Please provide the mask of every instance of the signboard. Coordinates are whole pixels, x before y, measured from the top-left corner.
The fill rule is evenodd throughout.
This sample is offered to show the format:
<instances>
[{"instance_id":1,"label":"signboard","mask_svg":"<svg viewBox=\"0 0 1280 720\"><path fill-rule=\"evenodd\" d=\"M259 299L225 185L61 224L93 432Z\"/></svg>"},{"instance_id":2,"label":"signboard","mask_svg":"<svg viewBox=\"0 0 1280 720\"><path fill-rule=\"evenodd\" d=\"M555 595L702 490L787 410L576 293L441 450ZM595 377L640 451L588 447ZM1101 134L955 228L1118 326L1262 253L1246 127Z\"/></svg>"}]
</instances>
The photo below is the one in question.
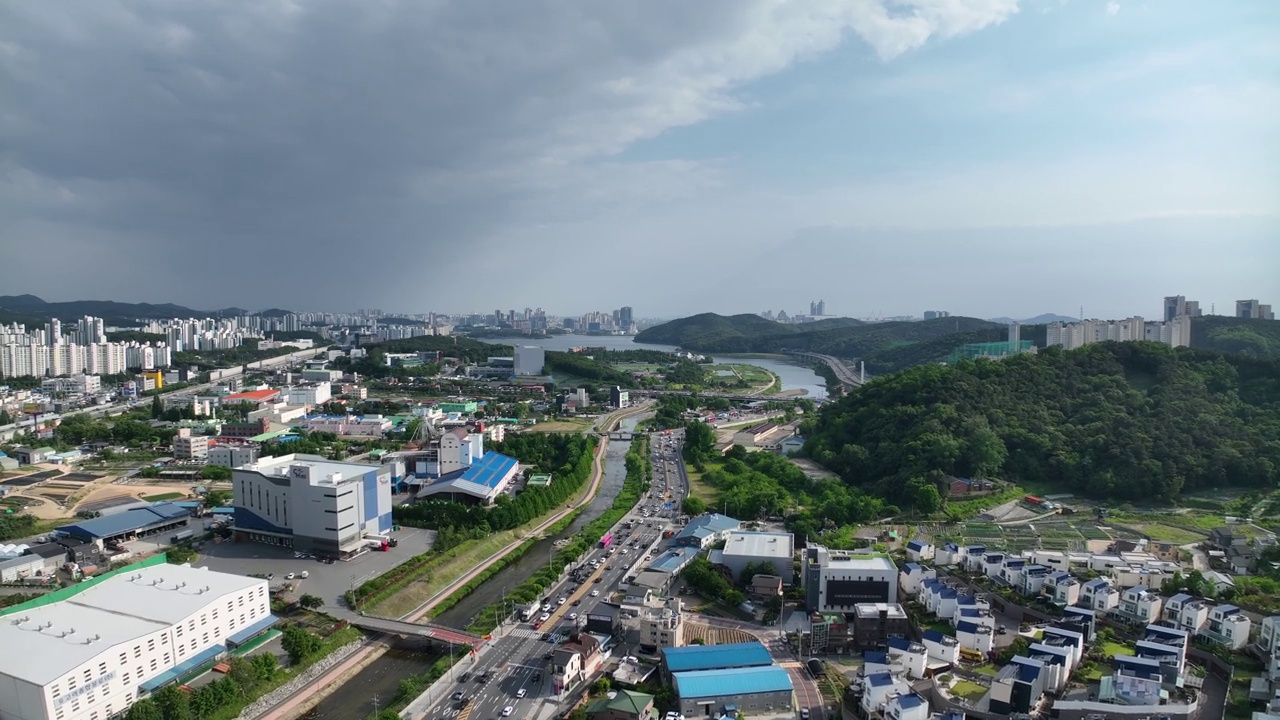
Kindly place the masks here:
<instances>
[{"instance_id":1,"label":"signboard","mask_svg":"<svg viewBox=\"0 0 1280 720\"><path fill-rule=\"evenodd\" d=\"M295 465L290 468L290 474L292 478L304 480L309 479L309 468L304 465Z\"/></svg>"},{"instance_id":2,"label":"signboard","mask_svg":"<svg viewBox=\"0 0 1280 720\"><path fill-rule=\"evenodd\" d=\"M887 582L875 581L829 580L826 584L826 604L830 606L850 606L862 603L888 602L889 596L889 588Z\"/></svg>"},{"instance_id":3,"label":"signboard","mask_svg":"<svg viewBox=\"0 0 1280 720\"><path fill-rule=\"evenodd\" d=\"M116 671L111 671L57 697L54 701L55 707L60 707L70 701L106 685L116 678Z\"/></svg>"}]
</instances>

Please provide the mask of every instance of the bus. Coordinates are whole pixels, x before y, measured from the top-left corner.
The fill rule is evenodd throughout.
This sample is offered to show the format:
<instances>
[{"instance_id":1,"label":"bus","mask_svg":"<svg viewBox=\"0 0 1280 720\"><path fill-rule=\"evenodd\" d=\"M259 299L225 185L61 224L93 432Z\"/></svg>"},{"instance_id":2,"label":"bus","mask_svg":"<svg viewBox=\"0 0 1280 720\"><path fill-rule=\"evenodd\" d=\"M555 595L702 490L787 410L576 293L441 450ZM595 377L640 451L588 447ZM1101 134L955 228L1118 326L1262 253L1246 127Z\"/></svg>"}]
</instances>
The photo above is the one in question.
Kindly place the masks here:
<instances>
[{"instance_id":1,"label":"bus","mask_svg":"<svg viewBox=\"0 0 1280 720\"><path fill-rule=\"evenodd\" d=\"M599 548L606 548L611 546L613 542L614 537L612 531L603 535L599 541Z\"/></svg>"}]
</instances>

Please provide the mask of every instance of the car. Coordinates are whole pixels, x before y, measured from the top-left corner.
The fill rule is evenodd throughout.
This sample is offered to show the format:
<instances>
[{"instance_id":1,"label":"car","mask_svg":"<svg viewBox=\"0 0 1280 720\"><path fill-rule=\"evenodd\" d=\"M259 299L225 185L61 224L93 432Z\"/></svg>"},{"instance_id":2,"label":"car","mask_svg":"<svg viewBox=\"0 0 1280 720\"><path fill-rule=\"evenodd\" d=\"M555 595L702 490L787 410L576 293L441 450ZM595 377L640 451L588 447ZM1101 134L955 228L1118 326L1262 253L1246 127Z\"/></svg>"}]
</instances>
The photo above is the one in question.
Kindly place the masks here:
<instances>
[{"instance_id":1,"label":"car","mask_svg":"<svg viewBox=\"0 0 1280 720\"><path fill-rule=\"evenodd\" d=\"M507 717L511 716L514 711L513 706L507 706L502 710L501 715L503 717Z\"/></svg>"},{"instance_id":2,"label":"car","mask_svg":"<svg viewBox=\"0 0 1280 720\"><path fill-rule=\"evenodd\" d=\"M810 712L808 708L802 708L800 714L801 720L809 720L810 716Z\"/></svg>"},{"instance_id":3,"label":"car","mask_svg":"<svg viewBox=\"0 0 1280 720\"><path fill-rule=\"evenodd\" d=\"M526 696L527 692L525 688L521 688L517 691L516 696L518 698L523 698Z\"/></svg>"},{"instance_id":4,"label":"car","mask_svg":"<svg viewBox=\"0 0 1280 720\"><path fill-rule=\"evenodd\" d=\"M270 580L274 578L274 573L268 573L266 577L266 579Z\"/></svg>"},{"instance_id":5,"label":"car","mask_svg":"<svg viewBox=\"0 0 1280 720\"><path fill-rule=\"evenodd\" d=\"M550 616L549 613L544 613L540 616L539 621L540 623L544 623L548 620Z\"/></svg>"},{"instance_id":6,"label":"car","mask_svg":"<svg viewBox=\"0 0 1280 720\"><path fill-rule=\"evenodd\" d=\"M451 695L451 699L454 701L461 701L464 697L464 692L458 691Z\"/></svg>"},{"instance_id":7,"label":"car","mask_svg":"<svg viewBox=\"0 0 1280 720\"><path fill-rule=\"evenodd\" d=\"M569 614L569 619L572 620L576 620L578 616L578 613L574 612Z\"/></svg>"},{"instance_id":8,"label":"car","mask_svg":"<svg viewBox=\"0 0 1280 720\"><path fill-rule=\"evenodd\" d=\"M565 597L559 597L557 601L557 605L559 606L563 606L566 602L567 601Z\"/></svg>"},{"instance_id":9,"label":"car","mask_svg":"<svg viewBox=\"0 0 1280 720\"><path fill-rule=\"evenodd\" d=\"M550 660L554 657L554 653L550 652L549 652L545 654L544 653L543 660Z\"/></svg>"},{"instance_id":10,"label":"car","mask_svg":"<svg viewBox=\"0 0 1280 720\"><path fill-rule=\"evenodd\" d=\"M464 683L469 680L471 676L469 672L464 672L459 676L458 681Z\"/></svg>"},{"instance_id":11,"label":"car","mask_svg":"<svg viewBox=\"0 0 1280 720\"><path fill-rule=\"evenodd\" d=\"M298 577L302 579L305 579L309 577L309 571L301 571L303 572L299 573Z\"/></svg>"},{"instance_id":12,"label":"car","mask_svg":"<svg viewBox=\"0 0 1280 720\"><path fill-rule=\"evenodd\" d=\"M598 597L600 593L599 594L599 590L592 590L590 594L591 597Z\"/></svg>"},{"instance_id":13,"label":"car","mask_svg":"<svg viewBox=\"0 0 1280 720\"><path fill-rule=\"evenodd\" d=\"M536 683L541 681L541 672L535 672L532 676L532 681Z\"/></svg>"},{"instance_id":14,"label":"car","mask_svg":"<svg viewBox=\"0 0 1280 720\"><path fill-rule=\"evenodd\" d=\"M580 599L573 601L572 606L576 607L581 605L581 599Z\"/></svg>"},{"instance_id":15,"label":"car","mask_svg":"<svg viewBox=\"0 0 1280 720\"><path fill-rule=\"evenodd\" d=\"M544 613L548 613L552 611L552 607L549 603L543 605L542 610Z\"/></svg>"},{"instance_id":16,"label":"car","mask_svg":"<svg viewBox=\"0 0 1280 720\"><path fill-rule=\"evenodd\" d=\"M286 580L291 580L295 578L296 574L292 572L289 572L285 577Z\"/></svg>"}]
</instances>

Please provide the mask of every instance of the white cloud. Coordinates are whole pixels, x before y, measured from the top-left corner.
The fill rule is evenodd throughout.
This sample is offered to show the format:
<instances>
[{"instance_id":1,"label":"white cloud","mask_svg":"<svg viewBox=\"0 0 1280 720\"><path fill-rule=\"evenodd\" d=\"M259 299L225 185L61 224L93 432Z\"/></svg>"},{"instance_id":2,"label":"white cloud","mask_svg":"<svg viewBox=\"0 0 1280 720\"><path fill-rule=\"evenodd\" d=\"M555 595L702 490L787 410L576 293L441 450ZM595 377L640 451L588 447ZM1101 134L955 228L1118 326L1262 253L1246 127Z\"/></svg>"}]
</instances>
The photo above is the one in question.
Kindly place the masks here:
<instances>
[{"instance_id":1,"label":"white cloud","mask_svg":"<svg viewBox=\"0 0 1280 720\"><path fill-rule=\"evenodd\" d=\"M1110 0L1105 7L1105 11L1108 16L1114 16L1118 14L1121 8L1120 4L1114 0Z\"/></svg>"}]
</instances>

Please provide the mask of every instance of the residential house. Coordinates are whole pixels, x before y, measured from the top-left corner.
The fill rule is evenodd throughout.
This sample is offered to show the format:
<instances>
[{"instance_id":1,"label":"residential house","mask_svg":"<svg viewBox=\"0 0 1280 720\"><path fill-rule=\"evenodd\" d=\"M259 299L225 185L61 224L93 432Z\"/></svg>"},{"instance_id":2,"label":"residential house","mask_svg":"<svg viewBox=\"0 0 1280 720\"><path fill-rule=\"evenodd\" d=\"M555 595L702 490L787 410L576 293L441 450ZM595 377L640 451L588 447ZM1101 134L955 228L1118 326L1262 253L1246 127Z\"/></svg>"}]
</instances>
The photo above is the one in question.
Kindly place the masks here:
<instances>
[{"instance_id":1,"label":"residential house","mask_svg":"<svg viewBox=\"0 0 1280 720\"><path fill-rule=\"evenodd\" d=\"M1047 575L1041 590L1055 604L1059 606L1067 606L1074 605L1079 601L1080 589L1080 583L1074 575L1066 571L1056 571Z\"/></svg>"},{"instance_id":2,"label":"residential house","mask_svg":"<svg viewBox=\"0 0 1280 720\"><path fill-rule=\"evenodd\" d=\"M1082 606L1100 612L1106 612L1118 606L1120 601L1120 592L1108 578L1096 578L1081 583L1080 595L1078 603Z\"/></svg>"},{"instance_id":3,"label":"residential house","mask_svg":"<svg viewBox=\"0 0 1280 720\"><path fill-rule=\"evenodd\" d=\"M969 495L975 493L988 491L992 489L992 485L989 480L981 479L977 479L953 477L947 478L948 484L948 495L952 497Z\"/></svg>"},{"instance_id":4,"label":"residential house","mask_svg":"<svg viewBox=\"0 0 1280 720\"><path fill-rule=\"evenodd\" d=\"M1225 573L1211 570L1203 572L1203 577L1211 583L1212 583L1216 594L1220 594L1227 591L1235 588L1235 583L1231 576Z\"/></svg>"},{"instance_id":5,"label":"residential house","mask_svg":"<svg viewBox=\"0 0 1280 720\"><path fill-rule=\"evenodd\" d=\"M888 672L878 672L864 677L864 692L861 704L865 717L870 717L883 714L890 699L895 696L908 694L912 692L911 687L905 682L896 678Z\"/></svg>"},{"instance_id":6,"label":"residential house","mask_svg":"<svg viewBox=\"0 0 1280 720\"><path fill-rule=\"evenodd\" d=\"M920 593L923 582L928 579L936 579L937 571L915 562L905 564L899 572L899 586L904 595L910 597Z\"/></svg>"},{"instance_id":7,"label":"residential house","mask_svg":"<svg viewBox=\"0 0 1280 720\"><path fill-rule=\"evenodd\" d=\"M902 606L894 603L861 603L854 606L853 621L853 641L856 649L861 650L887 647L888 640L897 637L906 637L911 628L910 621Z\"/></svg>"},{"instance_id":8,"label":"residential house","mask_svg":"<svg viewBox=\"0 0 1280 720\"><path fill-rule=\"evenodd\" d=\"M1251 626L1251 620L1241 609L1236 606L1228 604L1214 606L1208 613L1208 625L1201 630L1200 635L1214 642L1234 650L1242 648L1248 643Z\"/></svg>"},{"instance_id":9,"label":"residential house","mask_svg":"<svg viewBox=\"0 0 1280 720\"><path fill-rule=\"evenodd\" d=\"M999 670L996 677L992 682L989 694L989 712L998 715L1011 715L1015 713L1028 713L1037 706L1044 691L1044 665L1042 661L1022 656L1015 656L1010 662Z\"/></svg>"},{"instance_id":10,"label":"residential house","mask_svg":"<svg viewBox=\"0 0 1280 720\"><path fill-rule=\"evenodd\" d=\"M1046 692L1056 693L1064 689L1073 667L1070 650L1058 645L1043 642L1036 642L1029 646L1027 656L1042 663L1042 673L1043 687Z\"/></svg>"},{"instance_id":11,"label":"residential house","mask_svg":"<svg viewBox=\"0 0 1280 720\"><path fill-rule=\"evenodd\" d=\"M783 587L783 578L774 575L758 574L753 576L748 592L749 599L763 602L783 597L784 592Z\"/></svg>"},{"instance_id":12,"label":"residential house","mask_svg":"<svg viewBox=\"0 0 1280 720\"><path fill-rule=\"evenodd\" d=\"M1007 557L1001 567L999 574L995 579L1007 586L1016 588L1021 586L1023 572L1029 563L1026 558L1018 557Z\"/></svg>"},{"instance_id":13,"label":"residential house","mask_svg":"<svg viewBox=\"0 0 1280 720\"><path fill-rule=\"evenodd\" d=\"M1186 650L1189 644L1189 634L1181 630L1152 624L1146 627L1143 638L1135 643L1136 656L1158 661L1164 667L1170 683L1180 677L1185 668Z\"/></svg>"},{"instance_id":14,"label":"residential house","mask_svg":"<svg viewBox=\"0 0 1280 720\"><path fill-rule=\"evenodd\" d=\"M1097 628L1097 615L1094 610L1082 607L1065 607L1063 611L1063 615L1058 624L1062 628L1074 630L1082 634L1086 642L1094 642Z\"/></svg>"},{"instance_id":15,"label":"residential house","mask_svg":"<svg viewBox=\"0 0 1280 720\"><path fill-rule=\"evenodd\" d=\"M993 649L993 629L991 625L967 620L963 620L956 625L956 639L961 649L981 653L985 658Z\"/></svg>"},{"instance_id":16,"label":"residential house","mask_svg":"<svg viewBox=\"0 0 1280 720\"><path fill-rule=\"evenodd\" d=\"M981 571L988 577L995 578L999 575L1007 556L1003 553L987 553L983 555Z\"/></svg>"},{"instance_id":17,"label":"residential house","mask_svg":"<svg viewBox=\"0 0 1280 720\"><path fill-rule=\"evenodd\" d=\"M1020 580L1019 591L1025 596L1031 597L1039 594L1044 584L1045 580L1051 572L1050 568L1042 565L1029 565L1024 568Z\"/></svg>"},{"instance_id":18,"label":"residential house","mask_svg":"<svg viewBox=\"0 0 1280 720\"><path fill-rule=\"evenodd\" d=\"M936 565L947 566L958 564L962 555L962 551L956 543L952 542L948 542L936 550L934 559Z\"/></svg>"},{"instance_id":19,"label":"residential house","mask_svg":"<svg viewBox=\"0 0 1280 720\"><path fill-rule=\"evenodd\" d=\"M887 649L887 658L890 665L899 667L911 679L921 679L925 677L928 658L928 652L925 646L904 637L889 638Z\"/></svg>"},{"instance_id":20,"label":"residential house","mask_svg":"<svg viewBox=\"0 0 1280 720\"><path fill-rule=\"evenodd\" d=\"M1115 612L1122 617L1132 622L1139 623L1151 623L1159 619L1162 606L1162 598L1154 591L1142 586L1136 586L1125 589L1121 595L1120 602Z\"/></svg>"},{"instance_id":21,"label":"residential house","mask_svg":"<svg viewBox=\"0 0 1280 720\"><path fill-rule=\"evenodd\" d=\"M654 696L624 689L619 689L605 697L599 698L588 705L586 716L592 720L656 720L659 716L654 707Z\"/></svg>"},{"instance_id":22,"label":"residential house","mask_svg":"<svg viewBox=\"0 0 1280 720\"><path fill-rule=\"evenodd\" d=\"M1225 553L1225 563L1234 575L1247 575L1256 563L1258 546L1275 543L1273 536L1253 536L1238 527L1218 527L1211 531L1206 544Z\"/></svg>"},{"instance_id":23,"label":"residential house","mask_svg":"<svg viewBox=\"0 0 1280 720\"><path fill-rule=\"evenodd\" d=\"M1208 621L1210 605L1186 593L1179 593L1165 600L1161 615L1163 620L1172 624L1177 628L1187 631L1190 635L1194 635L1204 628Z\"/></svg>"},{"instance_id":24,"label":"residential house","mask_svg":"<svg viewBox=\"0 0 1280 720\"><path fill-rule=\"evenodd\" d=\"M972 595L958 595L956 599L956 606L954 611L948 618L954 626L961 618L967 614L974 614L984 612L990 610L990 604L985 595L976 596Z\"/></svg>"},{"instance_id":25,"label":"residential house","mask_svg":"<svg viewBox=\"0 0 1280 720\"><path fill-rule=\"evenodd\" d=\"M575 633L569 641L553 650L552 665L555 693L562 694L587 679L600 668L604 660L604 656L600 643L594 636L584 633Z\"/></svg>"},{"instance_id":26,"label":"residential house","mask_svg":"<svg viewBox=\"0 0 1280 720\"><path fill-rule=\"evenodd\" d=\"M1116 584L1121 587L1129 587L1140 586L1158 591L1172 575L1160 569L1127 566L1114 568L1111 572Z\"/></svg>"},{"instance_id":27,"label":"residential house","mask_svg":"<svg viewBox=\"0 0 1280 720\"><path fill-rule=\"evenodd\" d=\"M886 720L928 720L930 712L928 702L922 697L914 692L900 694L890 697L885 704L883 715Z\"/></svg>"},{"instance_id":28,"label":"residential house","mask_svg":"<svg viewBox=\"0 0 1280 720\"><path fill-rule=\"evenodd\" d=\"M936 630L925 630L923 633L922 642L930 659L943 663L958 664L960 657L960 644L956 638L944 634Z\"/></svg>"},{"instance_id":29,"label":"residential house","mask_svg":"<svg viewBox=\"0 0 1280 720\"><path fill-rule=\"evenodd\" d=\"M1258 652L1256 654L1265 659L1267 663L1265 675L1268 680L1273 682L1280 681L1280 616L1271 616L1262 619L1256 644Z\"/></svg>"},{"instance_id":30,"label":"residential house","mask_svg":"<svg viewBox=\"0 0 1280 720\"><path fill-rule=\"evenodd\" d=\"M935 549L933 545L928 542L923 540L916 539L907 542L906 551L908 558L911 562L919 562L933 559L935 555Z\"/></svg>"},{"instance_id":31,"label":"residential house","mask_svg":"<svg viewBox=\"0 0 1280 720\"><path fill-rule=\"evenodd\" d=\"M1086 642L1085 633L1063 626L1059 623L1043 628L1041 642L1053 646L1064 648L1068 651L1069 664L1073 668L1080 663L1085 654Z\"/></svg>"},{"instance_id":32,"label":"residential house","mask_svg":"<svg viewBox=\"0 0 1280 720\"><path fill-rule=\"evenodd\" d=\"M986 552L985 546L981 545L970 545L965 547L962 553L962 559L961 563L964 569L969 572L977 572L981 570Z\"/></svg>"}]
</instances>

